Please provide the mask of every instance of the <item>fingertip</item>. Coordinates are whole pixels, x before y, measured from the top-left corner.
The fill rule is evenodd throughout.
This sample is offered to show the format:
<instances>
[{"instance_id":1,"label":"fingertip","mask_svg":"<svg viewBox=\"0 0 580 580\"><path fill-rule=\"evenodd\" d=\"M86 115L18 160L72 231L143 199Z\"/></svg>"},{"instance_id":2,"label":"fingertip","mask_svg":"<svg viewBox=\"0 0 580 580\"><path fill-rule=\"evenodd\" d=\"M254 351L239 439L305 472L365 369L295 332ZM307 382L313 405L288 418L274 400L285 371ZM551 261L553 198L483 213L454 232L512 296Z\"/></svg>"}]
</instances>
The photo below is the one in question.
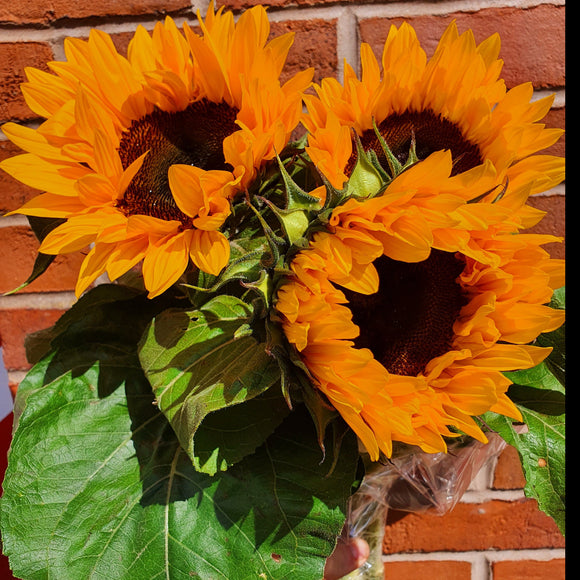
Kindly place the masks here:
<instances>
[{"instance_id":1,"label":"fingertip","mask_svg":"<svg viewBox=\"0 0 580 580\"><path fill-rule=\"evenodd\" d=\"M355 563L357 568L363 565L367 560L369 556L370 552L370 548L367 542L361 538L353 538L350 542L349 546L352 554L353 560Z\"/></svg>"}]
</instances>

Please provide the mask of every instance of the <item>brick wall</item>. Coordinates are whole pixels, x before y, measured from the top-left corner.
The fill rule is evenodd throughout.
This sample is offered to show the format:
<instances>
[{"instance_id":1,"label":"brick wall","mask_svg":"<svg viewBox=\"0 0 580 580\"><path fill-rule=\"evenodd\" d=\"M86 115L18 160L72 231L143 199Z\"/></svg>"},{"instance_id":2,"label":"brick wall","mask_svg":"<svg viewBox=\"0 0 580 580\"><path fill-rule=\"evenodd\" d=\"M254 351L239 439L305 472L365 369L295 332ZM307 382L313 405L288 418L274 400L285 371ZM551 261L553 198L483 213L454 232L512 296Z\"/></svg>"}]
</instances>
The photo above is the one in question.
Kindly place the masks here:
<instances>
[{"instance_id":1,"label":"brick wall","mask_svg":"<svg viewBox=\"0 0 580 580\"><path fill-rule=\"evenodd\" d=\"M503 76L510 87L531 80L539 97L549 92L557 94L554 105L546 120L548 126L563 127L565 119L564 0L384 0L336 1L326 0L267 0L274 35L291 29L297 35L289 57L287 74L311 65L317 68L317 80L326 76L341 76L344 59L356 66L359 43L364 40L379 52L390 24L407 20L414 26L425 49L431 51L449 21L456 18L460 31L472 27L478 42L497 31L502 39ZM428 577L432 580L558 580L564 579L564 540L552 521L523 496L523 478L515 451L509 447L494 465L484 468L456 508L445 516L390 513L387 521L384 551L386 577L390 580ZM193 20L196 10L206 11L208 0L75 0L13 0L0 5L0 122L15 120L34 126L37 121L26 107L19 91L24 66L43 68L48 60L64 58L63 39L67 36L85 37L94 25L112 34L119 50L123 50L138 22L149 28L167 13L179 20ZM0 340L11 387L15 389L28 368L22 344L26 334L51 325L74 300L72 290L82 255L58 256L45 275L16 296L0 296ZM24 217L14 216L0 219L0 294L22 283L31 270L37 244ZM532 199L531 204L550 213L534 230L564 235L564 185ZM0 173L0 213L14 209L31 197L35 192ZM236 12L260 2L256 0L217 1ZM0 135L0 159L16 154L16 148ZM565 257L563 244L550 248L554 257ZM564 139L551 148L553 154L564 155Z\"/></svg>"}]
</instances>

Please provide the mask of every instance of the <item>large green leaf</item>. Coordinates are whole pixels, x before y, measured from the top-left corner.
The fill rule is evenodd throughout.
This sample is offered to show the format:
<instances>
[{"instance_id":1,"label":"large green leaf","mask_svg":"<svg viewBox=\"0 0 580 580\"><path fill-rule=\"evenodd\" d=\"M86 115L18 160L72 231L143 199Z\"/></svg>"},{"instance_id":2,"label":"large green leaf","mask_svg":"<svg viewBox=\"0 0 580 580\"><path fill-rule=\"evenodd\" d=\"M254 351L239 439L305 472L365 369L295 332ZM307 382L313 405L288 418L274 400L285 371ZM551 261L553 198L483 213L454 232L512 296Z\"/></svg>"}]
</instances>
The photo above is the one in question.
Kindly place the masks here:
<instances>
[{"instance_id":1,"label":"large green leaf","mask_svg":"<svg viewBox=\"0 0 580 580\"><path fill-rule=\"evenodd\" d=\"M539 508L554 519L561 531L565 534L565 416L550 416L524 407L520 407L527 428L522 430L515 426L509 418L488 411L483 417L485 423L500 434L505 441L516 448L520 457L526 481L524 491L526 496L537 500Z\"/></svg>"},{"instance_id":2,"label":"large green leaf","mask_svg":"<svg viewBox=\"0 0 580 580\"><path fill-rule=\"evenodd\" d=\"M239 405L230 406L208 414L197 429L194 438L193 454L192 461L197 470L212 475L219 471L224 471L237 462L254 451L291 412L284 397L279 389L271 389Z\"/></svg>"},{"instance_id":3,"label":"large green leaf","mask_svg":"<svg viewBox=\"0 0 580 580\"><path fill-rule=\"evenodd\" d=\"M536 499L540 508L553 518L563 533L565 532L565 331L563 326L556 330L540 335L536 341L538 345L552 347L552 351L546 360L534 368L505 373L513 382L508 391L508 395L521 411L525 427L514 425L510 419L490 412L484 415L483 419L487 425L498 432L506 441L517 449L525 475L526 483L524 490L526 496ZM550 307L565 309L565 288L561 288L554 293Z\"/></svg>"},{"instance_id":4,"label":"large green leaf","mask_svg":"<svg viewBox=\"0 0 580 580\"><path fill-rule=\"evenodd\" d=\"M145 292L132 288L111 284L96 287L86 294L65 313L52 328L28 336L26 343L28 359L33 365L50 352L54 353L45 380L46 384L72 369L76 373L81 373L100 360L107 360L110 364L103 368L99 376L99 389L103 392L111 392L119 386L121 379L115 371L115 367L130 368L138 366L136 347L147 325L154 315L172 305L180 302L169 294L154 300L148 299Z\"/></svg>"},{"instance_id":5,"label":"large green leaf","mask_svg":"<svg viewBox=\"0 0 580 580\"><path fill-rule=\"evenodd\" d=\"M566 326L564 323L561 327L549 333L543 333L538 337L537 342L540 346L545 346L552 347L552 352L545 362L551 372L564 386L565 382L566 352ZM565 293L566 287L561 287L554 292L550 303L550 307L557 309L565 310Z\"/></svg>"},{"instance_id":6,"label":"large green leaf","mask_svg":"<svg viewBox=\"0 0 580 580\"><path fill-rule=\"evenodd\" d=\"M1 506L4 550L17 577L27 579L96 579L136 580L192 578L239 580L261 578L320 579L325 559L331 553L345 517L345 507L356 465L356 445L353 439L344 442L335 469L328 476L330 459L322 463L312 422L302 409L293 412L279 430L253 455L215 478L196 472L165 418L155 407L146 379L129 381L104 398L98 394L99 369L98 364L73 379L71 372L28 395L13 442Z\"/></svg>"},{"instance_id":7,"label":"large green leaf","mask_svg":"<svg viewBox=\"0 0 580 580\"><path fill-rule=\"evenodd\" d=\"M54 578L60 580L97 579L136 580L192 578L240 580L259 578L320 579L326 557L331 553L345 517L345 509L358 461L356 443L351 434L343 441L340 454L323 459L312 420L304 408L297 408L259 448L227 471L212 477L195 469L166 418L154 404L154 396L137 358L137 341L141 331L156 309L136 292L104 287L86 295L44 339L48 355L35 365L19 389L16 402L18 423L11 448L0 507L3 548L17 577L34 580ZM243 429L241 414L236 428ZM328 441L327 449L337 449Z\"/></svg>"},{"instance_id":8,"label":"large green leaf","mask_svg":"<svg viewBox=\"0 0 580 580\"><path fill-rule=\"evenodd\" d=\"M218 469L225 469L261 444L284 417L285 412L281 403L280 372L277 362L266 351L266 344L255 333L250 323L253 314L250 306L234 296L219 295L194 311L171 309L163 312L154 319L144 337L139 352L144 371L153 388L159 408L169 420L181 444L198 468L212 474ZM221 431L218 437L201 437L199 444L196 432L207 416L221 410L220 416L211 418L209 429ZM265 392L273 386L277 394L265 396L248 405L249 401ZM244 408L225 410L245 402ZM230 423L233 430L228 433L226 428Z\"/></svg>"}]
</instances>

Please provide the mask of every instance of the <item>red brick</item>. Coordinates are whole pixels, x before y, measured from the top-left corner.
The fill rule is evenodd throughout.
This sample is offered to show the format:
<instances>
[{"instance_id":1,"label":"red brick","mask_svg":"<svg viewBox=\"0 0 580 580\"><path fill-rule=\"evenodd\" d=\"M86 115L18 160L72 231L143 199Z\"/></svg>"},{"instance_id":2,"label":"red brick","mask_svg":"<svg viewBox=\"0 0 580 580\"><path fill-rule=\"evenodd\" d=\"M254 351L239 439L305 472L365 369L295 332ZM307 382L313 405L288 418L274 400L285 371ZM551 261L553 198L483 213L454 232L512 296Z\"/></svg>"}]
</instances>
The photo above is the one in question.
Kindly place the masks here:
<instances>
[{"instance_id":1,"label":"red brick","mask_svg":"<svg viewBox=\"0 0 580 580\"><path fill-rule=\"evenodd\" d=\"M565 561L562 559L554 559L556 560L544 561L521 560L515 561L504 561L494 562L492 565L493 580L564 580L566 576L565 573Z\"/></svg>"},{"instance_id":2,"label":"red brick","mask_svg":"<svg viewBox=\"0 0 580 580\"><path fill-rule=\"evenodd\" d=\"M39 244L33 232L26 226L0 228L0 261L3 265L0 271L0 293L9 292L22 284L28 277L32 271ZM74 290L80 267L84 257L81 251L56 257L45 273L20 292L40 292L69 291Z\"/></svg>"},{"instance_id":3,"label":"red brick","mask_svg":"<svg viewBox=\"0 0 580 580\"><path fill-rule=\"evenodd\" d=\"M114 45L118 53L124 56L127 56L127 52L128 46L132 38L134 37L135 31L114 33L110 35Z\"/></svg>"},{"instance_id":4,"label":"red brick","mask_svg":"<svg viewBox=\"0 0 580 580\"><path fill-rule=\"evenodd\" d=\"M478 504L460 503L450 512L442 516L429 512L416 514L412 513L395 521L397 514L392 513L388 516L383 547L384 553L452 551L487 550L493 549L506 550L550 548L564 548L564 539L553 520L538 509L536 500L523 499L519 501L509 502L495 500Z\"/></svg>"},{"instance_id":5,"label":"red brick","mask_svg":"<svg viewBox=\"0 0 580 580\"><path fill-rule=\"evenodd\" d=\"M551 109L542 121L547 126L545 127L554 128L565 129L565 107L555 108ZM565 155L565 135L564 133L555 144L541 152L543 154L554 155L564 157Z\"/></svg>"},{"instance_id":6,"label":"red brick","mask_svg":"<svg viewBox=\"0 0 580 580\"><path fill-rule=\"evenodd\" d=\"M553 195L545 196L540 195L530 197L527 204L547 213L538 224L526 231L529 232L554 235L560 237L565 237L565 219L566 207L565 196L561 195ZM543 246L544 249L549 252L552 258L565 259L565 243L551 243Z\"/></svg>"},{"instance_id":7,"label":"red brick","mask_svg":"<svg viewBox=\"0 0 580 580\"><path fill-rule=\"evenodd\" d=\"M330 20L312 19L308 20L277 22L271 22L271 36L279 36L288 32L295 32L294 43L289 52L288 58L282 76L282 81L302 70L311 67L315 68L315 81L319 82L325 77L335 77L338 65L337 46L337 20Z\"/></svg>"},{"instance_id":8,"label":"red brick","mask_svg":"<svg viewBox=\"0 0 580 580\"><path fill-rule=\"evenodd\" d=\"M262 5L269 8L284 8L320 6L333 5L338 4L340 0L220 0L218 7L224 6L226 9L234 11L239 11L247 9L257 5ZM382 0L367 0L364 3L378 2Z\"/></svg>"},{"instance_id":9,"label":"red brick","mask_svg":"<svg viewBox=\"0 0 580 580\"><path fill-rule=\"evenodd\" d=\"M16 395L19 384L19 382L11 381L9 381L9 387L13 397L17 396Z\"/></svg>"},{"instance_id":10,"label":"red brick","mask_svg":"<svg viewBox=\"0 0 580 580\"><path fill-rule=\"evenodd\" d=\"M277 22L271 22L271 31L270 38L276 37L289 32L295 32L294 43L290 49L285 67L282 73L281 80L286 80L298 72L310 67L315 67L315 79L318 83L322 78L330 76L335 77L338 65L337 46L337 20L310 19L308 20L292 20ZM126 55L129 43L135 32L122 32L110 34L119 54ZM197 20L193 19L191 24L198 33L202 32L196 27Z\"/></svg>"},{"instance_id":11,"label":"red brick","mask_svg":"<svg viewBox=\"0 0 580 580\"><path fill-rule=\"evenodd\" d=\"M40 192L21 183L13 178L5 172L0 169L0 215L10 211L15 210ZM0 161L24 152L9 141L0 141Z\"/></svg>"},{"instance_id":12,"label":"red brick","mask_svg":"<svg viewBox=\"0 0 580 580\"><path fill-rule=\"evenodd\" d=\"M142 16L148 15L159 16L181 12L185 13L191 11L191 0L133 0L127 3L120 0L101 0L97 2L71 2L67 0L13 0L9 2L3 2L0 8L0 23L7 23L19 25L28 24L47 26L59 20L73 20L97 17Z\"/></svg>"},{"instance_id":13,"label":"red brick","mask_svg":"<svg viewBox=\"0 0 580 580\"><path fill-rule=\"evenodd\" d=\"M525 478L517 450L513 446L509 446L499 455L494 474L493 489L504 490L523 489L526 483Z\"/></svg>"},{"instance_id":14,"label":"red brick","mask_svg":"<svg viewBox=\"0 0 580 580\"><path fill-rule=\"evenodd\" d=\"M476 12L458 12L440 15L426 15L388 19L380 18L371 18L360 21L360 38L371 45L378 57L380 55L391 24L400 25L404 19L415 28L422 45L429 56L432 54L444 30L451 21L455 18L460 33L471 28L478 43L497 31L500 35L502 44L500 56L504 61L502 76L509 87L529 81L537 88L560 87L565 85L565 51L564 34L565 6L541 5L527 8L509 7L483 9Z\"/></svg>"},{"instance_id":15,"label":"red brick","mask_svg":"<svg viewBox=\"0 0 580 580\"><path fill-rule=\"evenodd\" d=\"M48 71L46 63L54 59L53 53L49 44L44 42L2 42L0 46L0 122L17 119L30 120L37 117L27 106L21 93L20 84L26 81L24 67L33 67Z\"/></svg>"},{"instance_id":16,"label":"red brick","mask_svg":"<svg viewBox=\"0 0 580 580\"><path fill-rule=\"evenodd\" d=\"M26 336L33 332L51 327L65 311L59 310L14 309L16 310L5 310L0 313L0 342L2 346L5 366L7 370L26 370L31 367L26 358L24 343Z\"/></svg>"},{"instance_id":17,"label":"red brick","mask_svg":"<svg viewBox=\"0 0 580 580\"><path fill-rule=\"evenodd\" d=\"M385 580L392 580L420 578L429 578L429 580L471 580L471 562L446 561L399 561L395 562L385 562Z\"/></svg>"}]
</instances>

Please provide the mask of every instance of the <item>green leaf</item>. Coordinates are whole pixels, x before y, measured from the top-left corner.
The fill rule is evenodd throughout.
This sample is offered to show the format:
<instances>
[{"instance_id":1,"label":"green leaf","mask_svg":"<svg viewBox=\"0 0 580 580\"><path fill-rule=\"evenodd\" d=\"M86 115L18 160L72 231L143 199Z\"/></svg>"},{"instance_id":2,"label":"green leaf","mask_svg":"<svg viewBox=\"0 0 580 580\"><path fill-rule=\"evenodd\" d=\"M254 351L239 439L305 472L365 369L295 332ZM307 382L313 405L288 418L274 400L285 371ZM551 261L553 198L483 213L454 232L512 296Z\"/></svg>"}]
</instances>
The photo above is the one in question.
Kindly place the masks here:
<instances>
[{"instance_id":1,"label":"green leaf","mask_svg":"<svg viewBox=\"0 0 580 580\"><path fill-rule=\"evenodd\" d=\"M114 360L117 367L127 364L138 365L136 357L136 345L150 320L154 315L168 307L180 302L169 293L153 300L148 299L145 293L139 290L113 284L97 286L86 294L65 313L52 328L41 331L27 339L27 356L32 365L51 352L54 353L45 380L49 382L71 369L80 374L100 360ZM119 386L119 379L113 369L106 368L99 376L99 388L105 392L111 392Z\"/></svg>"},{"instance_id":2,"label":"green leaf","mask_svg":"<svg viewBox=\"0 0 580 580\"><path fill-rule=\"evenodd\" d=\"M151 390L144 376L131 367L115 367L121 385L111 393L99 393L100 374L112 361L101 361L80 374L71 371L40 388L45 360L30 374L28 392L13 440L1 503L3 549L16 576L29 580L86 580L217 579L232 580L269 579L308 580L322 577L323 566L342 527L357 462L356 442L352 436L344 440L335 468L329 476L329 461L322 463L311 419L301 409L292 413L282 426L253 454L216 478L195 471L166 419L153 404Z\"/></svg>"},{"instance_id":3,"label":"green leaf","mask_svg":"<svg viewBox=\"0 0 580 580\"><path fill-rule=\"evenodd\" d=\"M563 385L554 374L551 369L545 361L530 369L525 369L517 371L504 373L514 384L526 386L544 390L554 390L564 395L565 389Z\"/></svg>"},{"instance_id":4,"label":"green leaf","mask_svg":"<svg viewBox=\"0 0 580 580\"><path fill-rule=\"evenodd\" d=\"M489 427L498 432L506 442L516 448L520 457L526 481L524 492L526 496L537 500L540 509L553 518L563 534L565 534L565 416L549 416L526 408L519 407L527 428L520 432L507 417L488 412L482 418Z\"/></svg>"},{"instance_id":5,"label":"green leaf","mask_svg":"<svg viewBox=\"0 0 580 580\"><path fill-rule=\"evenodd\" d=\"M155 318L144 336L140 349L140 356L144 371L153 388L159 408L169 420L181 444L199 469L207 468L211 474L217 467L216 462L205 463L201 458L207 456L207 450L197 456L196 432L208 414L251 400L280 382L280 373L276 361L266 351L265 342L255 335L249 323L252 317L252 308L237 297L220 294L195 311L176 309L163 312ZM252 450L264 440L264 430L256 429L244 431L246 438L236 451ZM261 417L248 416L248 422L259 422ZM239 458L229 453L229 459Z\"/></svg>"},{"instance_id":6,"label":"green leaf","mask_svg":"<svg viewBox=\"0 0 580 580\"><path fill-rule=\"evenodd\" d=\"M17 287L5 293L6 296L14 294L18 292L32 283L44 273L52 263L56 257L56 255L52 255L44 254L39 252L36 257L32 271L25 281Z\"/></svg>"},{"instance_id":7,"label":"green leaf","mask_svg":"<svg viewBox=\"0 0 580 580\"><path fill-rule=\"evenodd\" d=\"M515 447L519 454L526 480L525 492L526 496L536 499L540 508L555 520L561 531L565 534L565 330L563 326L554 331L540 335L536 342L539 346L552 346L552 351L546 360L533 368L505 373L513 382L508 391L509 398L516 403L522 414L525 425L524 430L514 425L510 419L490 412L482 417L487 425L498 432L507 442ZM550 306L559 309L565 309L565 288L563 287L554 292Z\"/></svg>"},{"instance_id":8,"label":"green leaf","mask_svg":"<svg viewBox=\"0 0 580 580\"><path fill-rule=\"evenodd\" d=\"M544 333L539 336L537 340L538 345L543 346L552 347L553 350L545 362L549 369L563 386L565 382L566 325L564 323L561 327L549 333ZM565 310L565 286L554 291L549 307L556 309Z\"/></svg>"},{"instance_id":9,"label":"green leaf","mask_svg":"<svg viewBox=\"0 0 580 580\"><path fill-rule=\"evenodd\" d=\"M566 300L565 296L566 294L566 290L565 285L555 290L552 297L550 304L551 308L565 309L565 304Z\"/></svg>"},{"instance_id":10,"label":"green leaf","mask_svg":"<svg viewBox=\"0 0 580 580\"><path fill-rule=\"evenodd\" d=\"M32 271L26 280L18 287L6 293L6 295L10 295L16 293L30 284L42 275L52 263L56 257L55 255L44 254L39 252L35 260ZM39 242L42 242L49 232L66 221L65 219L51 218L43 218L32 216L27 216L31 228Z\"/></svg>"},{"instance_id":11,"label":"green leaf","mask_svg":"<svg viewBox=\"0 0 580 580\"><path fill-rule=\"evenodd\" d=\"M509 386L508 395L511 400L518 405L545 415L563 415L565 412L565 395L557 390L538 388L517 384Z\"/></svg>"},{"instance_id":12,"label":"green leaf","mask_svg":"<svg viewBox=\"0 0 580 580\"><path fill-rule=\"evenodd\" d=\"M258 445L262 444L290 413L290 409L279 389L271 389L241 404L227 407L208 414L197 429L194 436L194 445L193 464L197 470L212 475L220 471L224 471L255 451Z\"/></svg>"},{"instance_id":13,"label":"green leaf","mask_svg":"<svg viewBox=\"0 0 580 580\"><path fill-rule=\"evenodd\" d=\"M545 364L551 373L558 381L561 385L565 385L565 368L566 364L565 349L565 338L566 334L565 325L562 325L561 327L549 333L541 334L536 341L539 346L550 347L553 349L549 356L545 361Z\"/></svg>"},{"instance_id":14,"label":"green leaf","mask_svg":"<svg viewBox=\"0 0 580 580\"><path fill-rule=\"evenodd\" d=\"M373 163L373 153L365 152L358 136L356 140L357 156L357 160L354 168L346 186L348 196L359 200L366 199L377 196L383 189L386 184L390 182L390 178L378 163Z\"/></svg>"}]
</instances>

